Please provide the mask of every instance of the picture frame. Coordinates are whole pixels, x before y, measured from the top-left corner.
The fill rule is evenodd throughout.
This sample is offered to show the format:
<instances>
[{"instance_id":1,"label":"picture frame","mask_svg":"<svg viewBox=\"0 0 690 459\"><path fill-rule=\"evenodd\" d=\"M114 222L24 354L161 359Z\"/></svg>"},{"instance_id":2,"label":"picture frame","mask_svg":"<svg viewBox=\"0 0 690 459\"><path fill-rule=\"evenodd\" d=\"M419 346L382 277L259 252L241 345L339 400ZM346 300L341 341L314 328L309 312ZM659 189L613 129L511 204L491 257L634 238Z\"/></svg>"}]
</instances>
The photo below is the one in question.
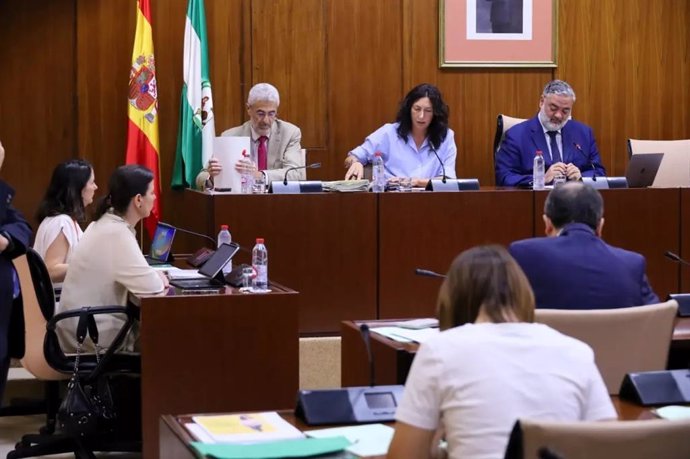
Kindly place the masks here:
<instances>
[{"instance_id":1,"label":"picture frame","mask_svg":"<svg viewBox=\"0 0 690 459\"><path fill-rule=\"evenodd\" d=\"M537 67L552 68L557 67L558 0L439 0L439 68L473 67L522 68Z\"/></svg>"}]
</instances>

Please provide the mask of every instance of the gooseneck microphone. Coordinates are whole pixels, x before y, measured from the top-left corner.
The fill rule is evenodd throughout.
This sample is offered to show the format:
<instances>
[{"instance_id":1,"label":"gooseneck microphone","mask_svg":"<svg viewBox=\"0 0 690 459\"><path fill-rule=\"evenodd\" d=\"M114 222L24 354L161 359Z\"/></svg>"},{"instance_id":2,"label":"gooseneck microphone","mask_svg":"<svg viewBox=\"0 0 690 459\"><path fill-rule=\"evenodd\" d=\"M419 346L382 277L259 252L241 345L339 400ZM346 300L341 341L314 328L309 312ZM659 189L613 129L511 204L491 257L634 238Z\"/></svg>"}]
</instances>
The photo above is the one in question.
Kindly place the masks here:
<instances>
[{"instance_id":1,"label":"gooseneck microphone","mask_svg":"<svg viewBox=\"0 0 690 459\"><path fill-rule=\"evenodd\" d=\"M583 156L588 162L592 169L593 174L592 179L594 182L597 179L596 168L597 165L591 157L584 152L582 148L577 142L573 142L573 145L579 153L583 155Z\"/></svg>"},{"instance_id":2,"label":"gooseneck microphone","mask_svg":"<svg viewBox=\"0 0 690 459\"><path fill-rule=\"evenodd\" d=\"M431 270L416 268L415 270L415 274L420 276L436 278L441 278L445 279L446 275L441 274Z\"/></svg>"},{"instance_id":3,"label":"gooseneck microphone","mask_svg":"<svg viewBox=\"0 0 690 459\"><path fill-rule=\"evenodd\" d=\"M685 260L675 253L670 251L666 251L664 254L665 257L669 258L669 259L687 266L690 266L690 262L689 262Z\"/></svg>"},{"instance_id":4,"label":"gooseneck microphone","mask_svg":"<svg viewBox=\"0 0 690 459\"><path fill-rule=\"evenodd\" d=\"M161 222L159 223L175 228L176 231L180 231L180 232L203 238L211 242L211 247L215 248L217 244L217 241L216 241L212 238L204 234L196 232L176 226L167 223Z\"/></svg>"},{"instance_id":5,"label":"gooseneck microphone","mask_svg":"<svg viewBox=\"0 0 690 459\"><path fill-rule=\"evenodd\" d=\"M431 149L434 154L438 160L441 166L442 170L442 183L446 184L447 175L446 177L445 166L443 162L437 152L433 144L429 143Z\"/></svg>"},{"instance_id":6,"label":"gooseneck microphone","mask_svg":"<svg viewBox=\"0 0 690 459\"><path fill-rule=\"evenodd\" d=\"M375 371L374 358L373 353L371 348L370 329L367 324L361 324L359 328L360 328L360 332L366 347L367 355L369 363L370 381L370 386L373 387L376 385L375 380Z\"/></svg>"},{"instance_id":7,"label":"gooseneck microphone","mask_svg":"<svg viewBox=\"0 0 690 459\"><path fill-rule=\"evenodd\" d=\"M316 169L321 167L321 162L316 162L318 163L314 163L307 165L303 166L291 167L287 169L284 178L283 185L287 187L288 181L288 173L295 170L306 169Z\"/></svg>"}]
</instances>

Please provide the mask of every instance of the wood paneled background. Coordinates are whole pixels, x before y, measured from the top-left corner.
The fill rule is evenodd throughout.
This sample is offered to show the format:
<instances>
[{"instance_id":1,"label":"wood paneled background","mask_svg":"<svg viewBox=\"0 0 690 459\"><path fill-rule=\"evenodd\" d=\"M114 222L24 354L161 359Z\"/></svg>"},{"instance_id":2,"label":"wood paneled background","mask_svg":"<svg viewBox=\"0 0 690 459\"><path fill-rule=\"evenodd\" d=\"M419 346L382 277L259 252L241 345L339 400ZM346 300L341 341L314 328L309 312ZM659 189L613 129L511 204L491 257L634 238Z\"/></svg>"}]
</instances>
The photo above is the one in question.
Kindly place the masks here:
<instances>
[{"instance_id":1,"label":"wood paneled background","mask_svg":"<svg viewBox=\"0 0 690 459\"><path fill-rule=\"evenodd\" d=\"M457 173L490 186L494 181L491 148L498 112L526 118L536 113L539 94L545 82L556 76L571 82L578 96L573 116L594 127L606 169L617 176L625 172L627 138L690 139L690 2L683 0L559 0L558 69L438 69L438 0L206 0L211 69L217 131L221 131L245 121L244 101L251 84L269 80L281 91L280 117L300 125L310 161L321 161L324 167L310 176L325 179L341 179L343 155L384 122L393 121L400 98L415 84L429 82L438 85L451 109L451 122L458 144ZM32 216L55 164L76 155L92 160L102 192L110 172L124 161L128 78L135 21L135 0L8 0L0 2L0 136L8 151L2 176L18 190L16 206ZM151 0L158 75L162 184L169 184L175 149L182 70L183 33L187 0ZM174 222L173 208L180 195L166 187L163 193L164 217Z\"/></svg>"}]
</instances>

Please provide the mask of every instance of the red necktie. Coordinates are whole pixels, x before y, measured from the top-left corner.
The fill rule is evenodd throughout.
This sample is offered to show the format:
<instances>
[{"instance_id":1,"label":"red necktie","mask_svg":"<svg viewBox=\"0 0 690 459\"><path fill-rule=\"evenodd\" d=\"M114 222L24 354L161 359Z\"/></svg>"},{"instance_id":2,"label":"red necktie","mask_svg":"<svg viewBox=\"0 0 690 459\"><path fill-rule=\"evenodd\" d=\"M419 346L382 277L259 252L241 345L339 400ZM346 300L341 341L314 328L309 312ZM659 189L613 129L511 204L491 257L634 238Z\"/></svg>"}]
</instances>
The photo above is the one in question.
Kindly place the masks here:
<instances>
[{"instance_id":1,"label":"red necktie","mask_svg":"<svg viewBox=\"0 0 690 459\"><path fill-rule=\"evenodd\" d=\"M258 170L267 170L267 144L268 136L259 136L258 157Z\"/></svg>"}]
</instances>

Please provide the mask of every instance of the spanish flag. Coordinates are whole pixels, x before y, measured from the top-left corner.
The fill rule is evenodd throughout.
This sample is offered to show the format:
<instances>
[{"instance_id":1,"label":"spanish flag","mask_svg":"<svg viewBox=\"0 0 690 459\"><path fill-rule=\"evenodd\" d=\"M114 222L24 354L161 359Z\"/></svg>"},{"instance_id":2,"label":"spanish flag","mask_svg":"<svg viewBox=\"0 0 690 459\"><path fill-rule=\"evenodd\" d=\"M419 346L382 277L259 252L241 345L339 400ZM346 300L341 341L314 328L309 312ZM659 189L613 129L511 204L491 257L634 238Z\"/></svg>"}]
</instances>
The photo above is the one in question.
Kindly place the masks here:
<instances>
[{"instance_id":1,"label":"spanish flag","mask_svg":"<svg viewBox=\"0 0 690 459\"><path fill-rule=\"evenodd\" d=\"M157 89L156 72L152 34L151 10L149 0L137 0L137 15L136 28L129 79L129 88L128 125L126 159L126 164L138 164L148 167L154 174L154 191L157 198L150 216L144 222L150 237L153 237L156 226L160 219L162 207L160 191L159 142Z\"/></svg>"}]
</instances>

